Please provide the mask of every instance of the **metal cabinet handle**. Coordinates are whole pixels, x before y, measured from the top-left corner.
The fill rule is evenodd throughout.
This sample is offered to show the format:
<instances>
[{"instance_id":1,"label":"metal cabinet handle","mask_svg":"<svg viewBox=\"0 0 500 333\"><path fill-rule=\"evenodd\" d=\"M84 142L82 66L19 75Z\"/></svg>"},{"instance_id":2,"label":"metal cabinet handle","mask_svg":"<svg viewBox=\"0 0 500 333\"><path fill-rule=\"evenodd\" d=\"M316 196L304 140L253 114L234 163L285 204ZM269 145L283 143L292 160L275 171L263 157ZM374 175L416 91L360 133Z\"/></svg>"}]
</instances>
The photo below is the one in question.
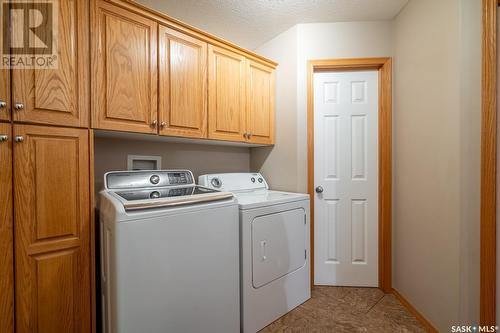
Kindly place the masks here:
<instances>
[{"instance_id":1,"label":"metal cabinet handle","mask_svg":"<svg viewBox=\"0 0 500 333\"><path fill-rule=\"evenodd\" d=\"M253 134L252 133L248 133L247 136L249 140L251 138Z\"/></svg>"},{"instance_id":2,"label":"metal cabinet handle","mask_svg":"<svg viewBox=\"0 0 500 333\"><path fill-rule=\"evenodd\" d=\"M161 128L164 128L166 126L166 122L161 122L160 125Z\"/></svg>"},{"instance_id":3,"label":"metal cabinet handle","mask_svg":"<svg viewBox=\"0 0 500 333\"><path fill-rule=\"evenodd\" d=\"M157 125L157 120L153 120L151 124L152 127L156 127Z\"/></svg>"},{"instance_id":4,"label":"metal cabinet handle","mask_svg":"<svg viewBox=\"0 0 500 333\"><path fill-rule=\"evenodd\" d=\"M243 135L245 139L247 139L248 133L244 133Z\"/></svg>"},{"instance_id":5,"label":"metal cabinet handle","mask_svg":"<svg viewBox=\"0 0 500 333\"><path fill-rule=\"evenodd\" d=\"M5 101L1 100L0 101L0 109L4 108L8 105L7 104Z\"/></svg>"},{"instance_id":6,"label":"metal cabinet handle","mask_svg":"<svg viewBox=\"0 0 500 333\"><path fill-rule=\"evenodd\" d=\"M322 186L319 186L315 188L316 193L323 193L324 190Z\"/></svg>"},{"instance_id":7,"label":"metal cabinet handle","mask_svg":"<svg viewBox=\"0 0 500 333\"><path fill-rule=\"evenodd\" d=\"M20 103L15 103L14 105L14 109L20 111L18 110L23 110L24 108L24 104Z\"/></svg>"},{"instance_id":8,"label":"metal cabinet handle","mask_svg":"<svg viewBox=\"0 0 500 333\"><path fill-rule=\"evenodd\" d=\"M14 140L19 143L24 141L24 137L22 136L16 136Z\"/></svg>"},{"instance_id":9,"label":"metal cabinet handle","mask_svg":"<svg viewBox=\"0 0 500 333\"><path fill-rule=\"evenodd\" d=\"M3 142L8 141L9 137L6 135L0 135L0 142Z\"/></svg>"}]
</instances>

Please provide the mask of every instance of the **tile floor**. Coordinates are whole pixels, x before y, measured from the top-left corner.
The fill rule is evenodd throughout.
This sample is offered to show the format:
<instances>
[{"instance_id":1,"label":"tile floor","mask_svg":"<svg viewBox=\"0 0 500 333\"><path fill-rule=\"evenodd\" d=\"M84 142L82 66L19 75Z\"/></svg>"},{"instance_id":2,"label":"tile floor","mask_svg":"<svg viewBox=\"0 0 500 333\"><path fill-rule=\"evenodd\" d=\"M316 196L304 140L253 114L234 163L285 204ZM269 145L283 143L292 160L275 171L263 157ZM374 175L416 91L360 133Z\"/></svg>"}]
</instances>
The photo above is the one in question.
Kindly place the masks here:
<instances>
[{"instance_id":1,"label":"tile floor","mask_svg":"<svg viewBox=\"0 0 500 333\"><path fill-rule=\"evenodd\" d=\"M312 298L275 322L263 329L259 333L271 333L284 332L288 333L297 332L317 333L330 332L338 333L347 332L426 332L416 318L392 295L387 295L378 289L374 288L319 287L315 287L312 292Z\"/></svg>"}]
</instances>

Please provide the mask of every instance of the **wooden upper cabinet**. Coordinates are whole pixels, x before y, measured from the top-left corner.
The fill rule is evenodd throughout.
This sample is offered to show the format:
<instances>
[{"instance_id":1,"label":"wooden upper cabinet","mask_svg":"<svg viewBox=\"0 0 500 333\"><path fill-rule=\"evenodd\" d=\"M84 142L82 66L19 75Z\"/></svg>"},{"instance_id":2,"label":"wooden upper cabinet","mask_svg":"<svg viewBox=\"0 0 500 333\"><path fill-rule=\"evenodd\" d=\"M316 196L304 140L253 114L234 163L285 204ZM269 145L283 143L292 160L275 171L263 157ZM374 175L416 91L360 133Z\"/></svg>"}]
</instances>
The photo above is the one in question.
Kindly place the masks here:
<instances>
[{"instance_id":1,"label":"wooden upper cabinet","mask_svg":"<svg viewBox=\"0 0 500 333\"><path fill-rule=\"evenodd\" d=\"M10 71L5 69L0 69L0 120L7 120L7 121L11 119L10 102Z\"/></svg>"},{"instance_id":2,"label":"wooden upper cabinet","mask_svg":"<svg viewBox=\"0 0 500 333\"><path fill-rule=\"evenodd\" d=\"M0 177L0 258L0 332L14 332L14 303L13 246L12 191L12 147L11 124L0 123L0 169L1 167Z\"/></svg>"},{"instance_id":3,"label":"wooden upper cabinet","mask_svg":"<svg viewBox=\"0 0 500 333\"><path fill-rule=\"evenodd\" d=\"M186 137L203 138L207 137L207 43L160 25L159 32L159 52L160 56L159 73L159 112L160 134Z\"/></svg>"},{"instance_id":4,"label":"wooden upper cabinet","mask_svg":"<svg viewBox=\"0 0 500 333\"><path fill-rule=\"evenodd\" d=\"M208 79L208 117L209 121L208 132L208 137L214 139L236 141L245 141L245 124L246 120L245 107L245 57L239 54L220 47L209 45L208 50L208 68L209 72Z\"/></svg>"},{"instance_id":5,"label":"wooden upper cabinet","mask_svg":"<svg viewBox=\"0 0 500 333\"><path fill-rule=\"evenodd\" d=\"M157 66L157 23L140 15L104 1L96 1L93 17L93 47L92 52L93 60L93 119L92 124L94 128L149 133L157 133L157 87L158 83Z\"/></svg>"},{"instance_id":6,"label":"wooden upper cabinet","mask_svg":"<svg viewBox=\"0 0 500 333\"><path fill-rule=\"evenodd\" d=\"M14 142L14 164L16 172L14 178L15 263L16 281L15 293L16 305L16 332L90 332L91 320L90 243L89 164L89 143L88 130L79 129L25 125L14 125L14 135L23 138L23 142Z\"/></svg>"},{"instance_id":7,"label":"wooden upper cabinet","mask_svg":"<svg viewBox=\"0 0 500 333\"><path fill-rule=\"evenodd\" d=\"M257 62L249 60L247 62L247 127L247 141L251 143L262 144L274 144L274 119L275 115L274 110L275 88L274 75L274 69Z\"/></svg>"},{"instance_id":8,"label":"wooden upper cabinet","mask_svg":"<svg viewBox=\"0 0 500 333\"><path fill-rule=\"evenodd\" d=\"M58 0L58 39L56 44L57 54L57 69L18 69L12 71L12 90L13 96L12 105L14 121L18 121L80 127L88 127L89 121L89 32L89 0ZM21 109L15 109L15 104L23 105Z\"/></svg>"}]
</instances>

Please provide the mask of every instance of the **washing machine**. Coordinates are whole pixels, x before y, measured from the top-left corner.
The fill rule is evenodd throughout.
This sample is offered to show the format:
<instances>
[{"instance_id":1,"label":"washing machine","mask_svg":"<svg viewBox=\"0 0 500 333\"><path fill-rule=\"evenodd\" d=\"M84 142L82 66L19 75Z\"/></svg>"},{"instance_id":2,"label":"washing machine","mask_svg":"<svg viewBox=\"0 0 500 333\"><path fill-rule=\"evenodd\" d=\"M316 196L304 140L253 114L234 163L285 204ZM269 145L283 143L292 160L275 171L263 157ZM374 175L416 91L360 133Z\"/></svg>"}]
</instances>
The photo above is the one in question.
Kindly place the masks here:
<instances>
[{"instance_id":1,"label":"washing machine","mask_svg":"<svg viewBox=\"0 0 500 333\"><path fill-rule=\"evenodd\" d=\"M192 172L185 170L150 171L132 171L112 172L105 174L105 189L100 194L101 266L101 280L103 315L103 332L108 333L135 333L139 332L158 333L240 333L240 285L238 205L232 193L196 186Z\"/></svg>"},{"instance_id":2,"label":"washing machine","mask_svg":"<svg viewBox=\"0 0 500 333\"><path fill-rule=\"evenodd\" d=\"M239 206L240 235L241 327L243 333L257 332L310 298L310 264L309 257L310 203L308 194L294 193L270 190L267 181L260 173L227 173L200 175L198 183L203 186L225 192L232 192L237 199Z\"/></svg>"}]
</instances>

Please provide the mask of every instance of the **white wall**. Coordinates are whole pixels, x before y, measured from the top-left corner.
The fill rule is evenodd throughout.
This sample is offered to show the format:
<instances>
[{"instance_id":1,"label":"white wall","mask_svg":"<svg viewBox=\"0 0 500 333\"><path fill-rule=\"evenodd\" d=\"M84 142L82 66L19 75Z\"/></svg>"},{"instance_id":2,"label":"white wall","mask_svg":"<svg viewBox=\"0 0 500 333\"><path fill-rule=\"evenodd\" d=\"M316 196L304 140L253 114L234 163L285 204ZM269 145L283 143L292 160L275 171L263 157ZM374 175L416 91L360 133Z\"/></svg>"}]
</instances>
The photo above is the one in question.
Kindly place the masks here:
<instances>
[{"instance_id":1,"label":"white wall","mask_svg":"<svg viewBox=\"0 0 500 333\"><path fill-rule=\"evenodd\" d=\"M278 62L276 88L277 92L276 105L276 114L277 141L274 149L264 148L253 148L251 155L251 165L253 170L259 170L270 179L270 185L277 189L303 192L307 192L307 61L319 59L391 56L392 52L391 39L391 23L383 21L377 22L354 22L299 24L258 48L257 52Z\"/></svg>"}]
</instances>

